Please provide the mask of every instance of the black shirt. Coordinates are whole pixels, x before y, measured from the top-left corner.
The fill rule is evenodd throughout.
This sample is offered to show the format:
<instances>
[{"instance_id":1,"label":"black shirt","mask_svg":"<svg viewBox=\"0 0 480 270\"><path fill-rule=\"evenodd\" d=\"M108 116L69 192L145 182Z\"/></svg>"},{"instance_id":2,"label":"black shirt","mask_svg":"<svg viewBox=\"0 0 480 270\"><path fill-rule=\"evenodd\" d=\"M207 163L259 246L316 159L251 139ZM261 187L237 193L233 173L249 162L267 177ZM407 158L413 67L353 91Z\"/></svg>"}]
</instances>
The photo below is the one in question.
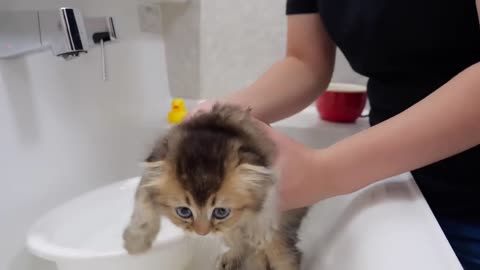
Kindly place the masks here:
<instances>
[{"instance_id":1,"label":"black shirt","mask_svg":"<svg viewBox=\"0 0 480 270\"><path fill-rule=\"evenodd\" d=\"M369 78L367 86L369 99L371 104L370 123L375 125L401 112L424 98L463 70L480 60L480 29L475 0L304 0L287 0L287 14L319 13L329 35L343 53L355 71ZM415 179L435 215L470 220L480 220L480 147L478 146L464 152L412 172Z\"/></svg>"}]
</instances>

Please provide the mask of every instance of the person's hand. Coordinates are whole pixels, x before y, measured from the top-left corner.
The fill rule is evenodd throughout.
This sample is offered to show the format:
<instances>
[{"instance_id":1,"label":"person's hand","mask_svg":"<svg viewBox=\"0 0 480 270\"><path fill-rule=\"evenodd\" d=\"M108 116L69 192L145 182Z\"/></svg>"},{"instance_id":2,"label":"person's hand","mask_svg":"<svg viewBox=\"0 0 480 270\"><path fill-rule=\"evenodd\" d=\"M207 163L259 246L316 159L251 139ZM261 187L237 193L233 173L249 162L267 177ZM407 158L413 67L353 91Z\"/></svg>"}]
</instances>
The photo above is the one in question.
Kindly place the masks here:
<instances>
[{"instance_id":1,"label":"person's hand","mask_svg":"<svg viewBox=\"0 0 480 270\"><path fill-rule=\"evenodd\" d=\"M201 102L195 107L186 114L188 115L185 116L183 121L185 121L192 117L195 114L199 112L206 112L210 111L215 103L219 102L221 101L215 100L205 100Z\"/></svg>"},{"instance_id":2,"label":"person's hand","mask_svg":"<svg viewBox=\"0 0 480 270\"><path fill-rule=\"evenodd\" d=\"M204 100L197 104L198 105L188 112L183 121L185 121L189 119L194 115L198 113L207 112L211 111L212 107L216 104L233 104L242 107L241 105L233 103L233 102L225 100L219 99L213 99L211 100Z\"/></svg>"},{"instance_id":3,"label":"person's hand","mask_svg":"<svg viewBox=\"0 0 480 270\"><path fill-rule=\"evenodd\" d=\"M274 168L279 172L279 183L280 209L286 210L303 207L311 205L324 198L329 197L329 188L326 184L324 189L319 189L319 186L325 184L323 180L328 179L326 172L325 165L322 161L322 151L309 148L284 135L262 122L257 121L258 125L264 130L266 134L275 144L277 148L276 158L274 164Z\"/></svg>"}]
</instances>

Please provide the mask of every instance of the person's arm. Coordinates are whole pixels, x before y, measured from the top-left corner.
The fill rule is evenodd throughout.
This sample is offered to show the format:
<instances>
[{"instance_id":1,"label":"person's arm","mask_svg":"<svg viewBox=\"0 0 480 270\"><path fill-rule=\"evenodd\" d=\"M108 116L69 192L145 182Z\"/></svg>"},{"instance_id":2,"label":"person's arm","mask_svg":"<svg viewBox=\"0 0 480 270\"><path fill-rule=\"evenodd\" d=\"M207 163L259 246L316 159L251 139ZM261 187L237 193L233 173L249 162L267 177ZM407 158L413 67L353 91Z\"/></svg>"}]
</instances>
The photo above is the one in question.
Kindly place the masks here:
<instances>
[{"instance_id":1,"label":"person's arm","mask_svg":"<svg viewBox=\"0 0 480 270\"><path fill-rule=\"evenodd\" d=\"M279 146L279 163L282 174L281 196L283 197L282 207L287 209L310 205L320 200L334 196L349 193L386 178L422 167L452 156L476 146L480 144L480 62L462 72L429 96L393 118L339 142L323 150L308 149L290 139L267 128ZM480 17L480 0L476 0L477 13Z\"/></svg>"},{"instance_id":2,"label":"person's arm","mask_svg":"<svg viewBox=\"0 0 480 270\"><path fill-rule=\"evenodd\" d=\"M480 144L480 64L475 64L461 73L424 99L398 115L384 122L341 141L323 150L308 149L272 130L266 128L279 147L279 167L281 171L283 207L287 209L309 205L326 198L352 192L375 182L398 174L416 169L451 156Z\"/></svg>"},{"instance_id":3,"label":"person's arm","mask_svg":"<svg viewBox=\"0 0 480 270\"><path fill-rule=\"evenodd\" d=\"M222 102L232 103L246 107L250 107L254 116L263 121L269 123L283 119L303 109L314 101L328 85L332 76L335 58L335 46L328 35L318 14L310 14L292 15L288 16L287 47L285 58L275 64L249 87L235 92L221 99ZM209 109L210 104L206 104L204 109ZM201 105L199 109L203 109Z\"/></svg>"}]
</instances>

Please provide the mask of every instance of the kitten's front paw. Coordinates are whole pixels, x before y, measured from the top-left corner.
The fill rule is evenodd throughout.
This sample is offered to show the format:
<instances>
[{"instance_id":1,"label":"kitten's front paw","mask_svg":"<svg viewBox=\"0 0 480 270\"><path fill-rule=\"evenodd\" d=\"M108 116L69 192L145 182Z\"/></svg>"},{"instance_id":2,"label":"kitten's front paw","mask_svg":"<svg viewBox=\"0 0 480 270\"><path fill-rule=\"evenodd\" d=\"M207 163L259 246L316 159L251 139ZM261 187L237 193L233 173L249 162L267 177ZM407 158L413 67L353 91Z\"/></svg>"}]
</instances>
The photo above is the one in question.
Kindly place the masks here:
<instances>
[{"instance_id":1,"label":"kitten's front paw","mask_svg":"<svg viewBox=\"0 0 480 270\"><path fill-rule=\"evenodd\" d=\"M123 245L129 254L138 254L146 252L147 250L151 248L154 237L152 234L147 231L136 228L129 227L124 231L123 236L124 243Z\"/></svg>"},{"instance_id":2,"label":"kitten's front paw","mask_svg":"<svg viewBox=\"0 0 480 270\"><path fill-rule=\"evenodd\" d=\"M217 260L217 265L216 269L219 270L241 270L242 265L242 261L241 258L236 257L232 256L228 252L223 255L218 257Z\"/></svg>"}]
</instances>

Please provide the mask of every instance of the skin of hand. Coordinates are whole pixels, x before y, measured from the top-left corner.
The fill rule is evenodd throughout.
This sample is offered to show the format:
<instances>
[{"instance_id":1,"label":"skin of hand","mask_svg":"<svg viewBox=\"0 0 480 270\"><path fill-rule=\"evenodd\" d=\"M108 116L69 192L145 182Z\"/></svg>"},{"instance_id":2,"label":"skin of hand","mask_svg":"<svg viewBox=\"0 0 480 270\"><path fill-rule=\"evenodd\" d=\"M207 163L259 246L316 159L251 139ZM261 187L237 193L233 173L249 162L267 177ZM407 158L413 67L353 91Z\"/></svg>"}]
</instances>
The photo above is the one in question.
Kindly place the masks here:
<instances>
[{"instance_id":1,"label":"skin of hand","mask_svg":"<svg viewBox=\"0 0 480 270\"><path fill-rule=\"evenodd\" d=\"M311 205L319 201L335 196L350 193L383 179L419 168L467 150L480 144L480 64L476 64L461 73L424 99L398 115L375 126L344 139L324 149L309 149L262 123L258 123L279 148L275 165L280 173L280 185L281 209L286 210Z\"/></svg>"},{"instance_id":2,"label":"skin of hand","mask_svg":"<svg viewBox=\"0 0 480 270\"><path fill-rule=\"evenodd\" d=\"M212 100L205 100L200 103L195 107L187 113L188 114L184 117L183 121L187 121L189 119L194 115L197 113L206 112L210 111L213 105L217 102L221 102L219 99L218 101Z\"/></svg>"},{"instance_id":3,"label":"skin of hand","mask_svg":"<svg viewBox=\"0 0 480 270\"><path fill-rule=\"evenodd\" d=\"M288 210L293 208L305 206L304 196L311 198L323 198L330 197L335 195L335 186L327 187L321 190L316 189L312 190L307 189L305 183L316 179L329 178L327 174L327 166L323 169L319 167L324 167L324 163L322 160L322 150L317 150L306 147L293 139L277 131L268 125L262 122L257 120L257 124L264 132L276 145L276 157L274 163L274 168L279 177L279 182L277 186L277 190L280 198L278 207L282 210ZM327 180L324 184L329 184ZM321 172L325 174L317 174Z\"/></svg>"}]
</instances>

